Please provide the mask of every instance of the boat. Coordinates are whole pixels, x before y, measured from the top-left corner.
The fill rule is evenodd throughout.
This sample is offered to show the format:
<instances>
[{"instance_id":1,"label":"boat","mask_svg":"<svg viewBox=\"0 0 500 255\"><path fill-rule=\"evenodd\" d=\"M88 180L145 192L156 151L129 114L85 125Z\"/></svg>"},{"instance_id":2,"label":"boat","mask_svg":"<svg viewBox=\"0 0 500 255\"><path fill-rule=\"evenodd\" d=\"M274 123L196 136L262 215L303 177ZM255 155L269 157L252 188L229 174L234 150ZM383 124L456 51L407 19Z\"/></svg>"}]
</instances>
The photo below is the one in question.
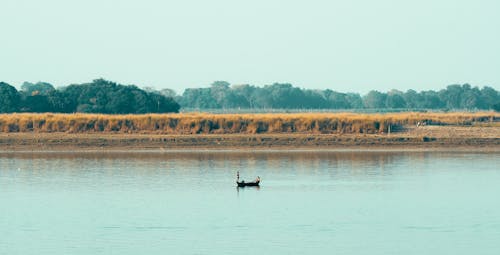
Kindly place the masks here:
<instances>
[{"instance_id":1,"label":"boat","mask_svg":"<svg viewBox=\"0 0 500 255\"><path fill-rule=\"evenodd\" d=\"M256 186L260 186L260 178L259 176L254 180L256 181L250 182L245 182L244 180L240 181L239 178L239 172L237 172L237 178L236 183L238 187Z\"/></svg>"},{"instance_id":2,"label":"boat","mask_svg":"<svg viewBox=\"0 0 500 255\"><path fill-rule=\"evenodd\" d=\"M242 182L237 181L236 184L237 182L238 187L256 186L261 186L259 185L260 181L259 179L258 181L250 182L240 181Z\"/></svg>"}]
</instances>

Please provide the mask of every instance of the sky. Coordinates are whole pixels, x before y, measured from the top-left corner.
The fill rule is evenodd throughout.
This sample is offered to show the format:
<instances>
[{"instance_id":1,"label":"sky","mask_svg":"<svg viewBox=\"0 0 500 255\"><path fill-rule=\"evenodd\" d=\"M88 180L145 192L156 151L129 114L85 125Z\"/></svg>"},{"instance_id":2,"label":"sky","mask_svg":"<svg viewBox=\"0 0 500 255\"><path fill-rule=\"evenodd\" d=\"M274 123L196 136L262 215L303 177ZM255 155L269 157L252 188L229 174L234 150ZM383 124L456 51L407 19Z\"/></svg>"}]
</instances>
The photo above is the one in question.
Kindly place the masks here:
<instances>
[{"instance_id":1,"label":"sky","mask_svg":"<svg viewBox=\"0 0 500 255\"><path fill-rule=\"evenodd\" d=\"M87 82L97 78L103 78L125 84L134 84L140 87L169 88L182 92L185 88L208 87L213 81L224 80L234 84L251 84L260 86L277 82L291 83L297 87L364 93L373 90L387 91L391 89L439 90L450 84L469 84L500 89L500 1L492 0L365 0L310 0L306 1L246 0L177 0L1 0L0 8L0 79L19 88L23 81L45 81L58 86Z\"/></svg>"}]
</instances>

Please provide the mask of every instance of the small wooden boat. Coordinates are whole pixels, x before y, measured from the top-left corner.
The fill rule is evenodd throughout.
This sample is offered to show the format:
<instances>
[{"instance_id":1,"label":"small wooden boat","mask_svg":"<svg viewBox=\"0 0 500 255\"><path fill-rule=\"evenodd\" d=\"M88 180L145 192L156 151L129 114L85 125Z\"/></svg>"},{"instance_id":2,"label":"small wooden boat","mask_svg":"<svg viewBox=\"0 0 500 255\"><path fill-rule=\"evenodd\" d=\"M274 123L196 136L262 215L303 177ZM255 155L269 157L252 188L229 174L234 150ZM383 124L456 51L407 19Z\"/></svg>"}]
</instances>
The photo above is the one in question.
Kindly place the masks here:
<instances>
[{"instance_id":1,"label":"small wooden boat","mask_svg":"<svg viewBox=\"0 0 500 255\"><path fill-rule=\"evenodd\" d=\"M256 181L250 182L245 182L244 180L240 181L239 178L239 172L238 170L237 175L236 183L238 187L256 186L259 186L260 182L260 178L259 176L254 180Z\"/></svg>"},{"instance_id":2,"label":"small wooden boat","mask_svg":"<svg viewBox=\"0 0 500 255\"><path fill-rule=\"evenodd\" d=\"M253 182L247 182L243 181L239 182L239 181L236 182L238 186L239 187L254 186L259 186L260 180Z\"/></svg>"}]
</instances>

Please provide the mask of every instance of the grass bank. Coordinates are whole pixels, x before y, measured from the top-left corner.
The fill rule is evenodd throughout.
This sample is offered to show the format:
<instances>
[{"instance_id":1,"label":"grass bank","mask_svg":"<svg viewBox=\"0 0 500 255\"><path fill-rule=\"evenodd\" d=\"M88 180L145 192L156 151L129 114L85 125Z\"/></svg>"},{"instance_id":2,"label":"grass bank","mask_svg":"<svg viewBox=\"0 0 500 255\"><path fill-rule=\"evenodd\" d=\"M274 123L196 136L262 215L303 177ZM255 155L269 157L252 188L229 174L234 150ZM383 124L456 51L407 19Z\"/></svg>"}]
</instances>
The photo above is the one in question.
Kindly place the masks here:
<instances>
[{"instance_id":1,"label":"grass bank","mask_svg":"<svg viewBox=\"0 0 500 255\"><path fill-rule=\"evenodd\" d=\"M163 134L178 135L211 134L281 134L299 133L318 134L381 134L400 131L406 126L412 126L422 122L428 125L450 126L497 125L500 120L500 114L491 112L467 113L400 113L378 114L339 113L257 114L219 114L197 113L169 114L119 115L85 114L27 114L0 114L0 132L9 133L21 133L25 132L36 133L112 133L135 134Z\"/></svg>"}]
</instances>

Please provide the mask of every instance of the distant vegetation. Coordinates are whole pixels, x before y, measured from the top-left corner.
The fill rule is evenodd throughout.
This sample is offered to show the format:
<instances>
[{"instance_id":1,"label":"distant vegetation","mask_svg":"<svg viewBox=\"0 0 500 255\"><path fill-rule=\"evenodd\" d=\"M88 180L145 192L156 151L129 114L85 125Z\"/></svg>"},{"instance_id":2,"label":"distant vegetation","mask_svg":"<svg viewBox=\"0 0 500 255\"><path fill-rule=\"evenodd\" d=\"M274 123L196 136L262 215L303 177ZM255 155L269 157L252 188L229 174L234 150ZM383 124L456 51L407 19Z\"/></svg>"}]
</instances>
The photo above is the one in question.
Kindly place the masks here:
<instances>
[{"instance_id":1,"label":"distant vegetation","mask_svg":"<svg viewBox=\"0 0 500 255\"><path fill-rule=\"evenodd\" d=\"M468 84L460 85L451 85L439 91L421 91L409 90L405 92L394 90L385 93L374 90L363 96L357 93L341 93L329 89L323 90L303 89L294 87L290 84L277 83L260 87L249 85L232 85L223 81L217 81L207 88L198 88L186 89L182 96L175 97L182 107L196 109L220 109L243 108L260 109L264 108L271 109L414 109L428 109L451 110L463 109L474 110L487 110L494 109L500 112L500 93L494 89L486 86L482 88L473 87Z\"/></svg>"},{"instance_id":2,"label":"distant vegetation","mask_svg":"<svg viewBox=\"0 0 500 255\"><path fill-rule=\"evenodd\" d=\"M21 90L17 91L14 87L0 81L0 112L4 113L19 112L46 112L69 113L79 112L86 113L127 114L132 113L159 113L178 112L180 107L178 103L171 97L164 96L158 92L152 91L146 91L132 85L127 86L108 81L101 79L97 79L90 83L82 84L74 84L56 90L51 84L42 82L34 84L26 82L21 86Z\"/></svg>"},{"instance_id":3,"label":"distant vegetation","mask_svg":"<svg viewBox=\"0 0 500 255\"><path fill-rule=\"evenodd\" d=\"M448 86L444 89L437 91L430 90L418 92L414 90L403 92L395 89L388 92L371 91L363 96L357 93L342 93L328 89L324 90L302 89L286 83L276 83L259 87L245 84L241 85L232 85L224 81L218 81L205 88L187 88L182 95L177 95L172 89L165 89L158 91L149 88L141 89L132 85L122 85L101 79L97 79L90 83L82 84L75 84L56 89L51 84L42 82L34 83L24 83L19 91L8 84L0 82L0 113L22 112L91 113L117 114L158 113L178 112L181 106L189 111L204 111L216 109L239 109L248 112L257 112L272 109L317 109L338 109L342 110L387 111L396 109L404 111L427 110L438 110L442 111L455 110L493 110L500 111L500 93L492 87L473 87L469 84Z\"/></svg>"},{"instance_id":4,"label":"distant vegetation","mask_svg":"<svg viewBox=\"0 0 500 255\"><path fill-rule=\"evenodd\" d=\"M329 113L283 114L217 114L195 113L166 114L124 115L78 114L0 114L0 132L54 132L87 133L103 132L116 133L178 134L254 134L277 133L325 133L329 134L334 133L372 134L388 132L389 126L393 132L405 125L425 124L442 125L471 125L480 122L495 124L500 120L500 113L486 112L488 113L403 113L381 114Z\"/></svg>"}]
</instances>

